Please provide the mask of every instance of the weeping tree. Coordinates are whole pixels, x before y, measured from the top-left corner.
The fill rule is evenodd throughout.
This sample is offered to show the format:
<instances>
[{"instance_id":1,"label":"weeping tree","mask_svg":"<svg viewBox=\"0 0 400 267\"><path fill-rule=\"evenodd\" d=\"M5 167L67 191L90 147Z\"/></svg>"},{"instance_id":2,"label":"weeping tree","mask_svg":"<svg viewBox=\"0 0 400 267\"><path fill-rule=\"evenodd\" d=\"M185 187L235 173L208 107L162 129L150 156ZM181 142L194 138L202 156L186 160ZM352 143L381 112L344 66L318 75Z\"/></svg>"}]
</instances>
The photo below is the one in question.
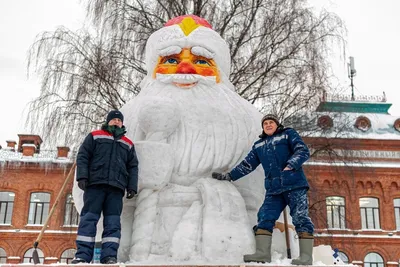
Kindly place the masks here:
<instances>
[{"instance_id":1,"label":"weeping tree","mask_svg":"<svg viewBox=\"0 0 400 267\"><path fill-rule=\"evenodd\" d=\"M108 110L117 109L141 91L139 85L145 74L144 57L145 44L150 34L162 27L171 18L186 14L193 14L207 19L213 27L228 43L232 61L230 78L238 94L252 103L263 112L275 112L282 118L288 118L300 112L314 108L322 91L329 91L330 65L327 59L333 46L342 45L345 29L340 18L334 14L323 11L319 14L314 13L305 0L132 0L86 0L86 4L88 26L80 31L73 32L65 28L60 28L53 32L41 33L30 49L28 71L39 74L42 82L40 96L31 103L28 123L38 132L52 143L63 143L72 146L81 140L82 135L95 128L103 121Z\"/></svg>"}]
</instances>

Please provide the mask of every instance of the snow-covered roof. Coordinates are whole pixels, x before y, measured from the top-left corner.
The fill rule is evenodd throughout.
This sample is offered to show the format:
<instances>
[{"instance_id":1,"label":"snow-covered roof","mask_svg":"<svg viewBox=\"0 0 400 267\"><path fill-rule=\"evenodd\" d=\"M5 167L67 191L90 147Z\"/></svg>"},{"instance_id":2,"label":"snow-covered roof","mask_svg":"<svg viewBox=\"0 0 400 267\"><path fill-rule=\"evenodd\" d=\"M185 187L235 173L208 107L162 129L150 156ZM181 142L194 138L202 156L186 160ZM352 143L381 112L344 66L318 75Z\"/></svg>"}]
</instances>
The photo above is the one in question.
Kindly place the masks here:
<instances>
[{"instance_id":1,"label":"snow-covered roof","mask_svg":"<svg viewBox=\"0 0 400 267\"><path fill-rule=\"evenodd\" d=\"M328 116L331 120L333 126L321 132L319 131L302 132L304 136L315 137L340 138L355 139L366 139L389 140L400 140L400 131L395 128L400 121L400 118L389 114L367 113L350 113L328 112L319 112L316 114L317 118L317 123L320 118Z\"/></svg>"},{"instance_id":2,"label":"snow-covered roof","mask_svg":"<svg viewBox=\"0 0 400 267\"><path fill-rule=\"evenodd\" d=\"M13 151L12 149L0 149L0 163L5 162L22 162L45 163L66 163L64 164L72 163L73 159L74 153L70 153L68 158L62 157L57 157L57 151L55 150L40 150L40 153L36 153L32 156L25 156L20 152Z\"/></svg>"},{"instance_id":3,"label":"snow-covered roof","mask_svg":"<svg viewBox=\"0 0 400 267\"><path fill-rule=\"evenodd\" d=\"M326 166L347 167L361 167L380 168L400 168L400 163L398 162L339 162L319 161L313 161L311 160L304 163L305 165L316 166Z\"/></svg>"}]
</instances>

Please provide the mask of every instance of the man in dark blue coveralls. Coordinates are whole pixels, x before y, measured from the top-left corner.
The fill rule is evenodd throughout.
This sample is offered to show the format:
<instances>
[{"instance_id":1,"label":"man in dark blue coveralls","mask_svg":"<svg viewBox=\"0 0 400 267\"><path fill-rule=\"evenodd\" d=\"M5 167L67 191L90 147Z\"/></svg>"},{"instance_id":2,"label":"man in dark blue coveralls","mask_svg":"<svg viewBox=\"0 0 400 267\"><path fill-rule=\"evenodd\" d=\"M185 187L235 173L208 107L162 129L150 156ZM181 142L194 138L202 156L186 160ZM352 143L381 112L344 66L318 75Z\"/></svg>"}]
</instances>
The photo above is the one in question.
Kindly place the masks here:
<instances>
[{"instance_id":1,"label":"man in dark blue coveralls","mask_svg":"<svg viewBox=\"0 0 400 267\"><path fill-rule=\"evenodd\" d=\"M284 208L288 205L290 209L290 214L297 233L299 237L300 257L292 260L292 264L299 265L312 265L313 238L314 226L309 216L308 208L307 191L309 188L308 182L302 169L302 165L310 156L309 150L298 133L293 128L285 128L280 123L277 117L271 113L263 117L261 123L263 130L259 140L254 143L252 149L243 161L229 172L225 174L219 173L213 173L211 177L221 180L235 181L255 170L260 163L263 167L265 175L264 186L265 184L266 193L264 201L258 212L258 224L254 227L256 243L256 253L244 256L244 262L271 262L271 252L272 232L276 221L279 217Z\"/></svg>"},{"instance_id":2,"label":"man in dark blue coveralls","mask_svg":"<svg viewBox=\"0 0 400 267\"><path fill-rule=\"evenodd\" d=\"M123 114L117 110L109 111L106 122L102 126L101 130L91 132L85 139L79 149L77 157L77 173L76 178L79 186L84 192L83 198L84 205L80 214L80 220L76 242L77 250L75 257L71 262L72 264L83 263L90 263L93 257L97 224L103 211L103 223L104 229L102 235L102 247L101 251L100 262L106 264L113 264L117 263L117 255L121 234L121 227L120 218L123 204L122 201L126 189L128 199L133 198L137 192L138 176L138 161L133 142L125 136L126 131L123 125Z\"/></svg>"}]
</instances>

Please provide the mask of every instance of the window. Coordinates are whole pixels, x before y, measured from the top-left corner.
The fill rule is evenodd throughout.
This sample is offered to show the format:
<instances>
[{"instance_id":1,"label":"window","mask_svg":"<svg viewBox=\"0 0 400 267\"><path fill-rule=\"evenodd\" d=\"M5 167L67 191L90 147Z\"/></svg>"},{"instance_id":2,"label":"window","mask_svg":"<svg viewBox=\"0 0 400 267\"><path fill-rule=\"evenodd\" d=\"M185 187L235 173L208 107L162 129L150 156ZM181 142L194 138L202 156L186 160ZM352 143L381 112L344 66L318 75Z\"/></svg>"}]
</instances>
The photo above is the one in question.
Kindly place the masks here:
<instances>
[{"instance_id":1,"label":"window","mask_svg":"<svg viewBox=\"0 0 400 267\"><path fill-rule=\"evenodd\" d=\"M28 220L28 224L31 224L42 225L46 219L48 215L49 211L50 195L49 193L44 193L36 192L31 194L29 213Z\"/></svg>"},{"instance_id":2,"label":"window","mask_svg":"<svg viewBox=\"0 0 400 267\"><path fill-rule=\"evenodd\" d=\"M0 264L5 264L7 260L7 256L5 250L2 248L0 248Z\"/></svg>"},{"instance_id":3,"label":"window","mask_svg":"<svg viewBox=\"0 0 400 267\"><path fill-rule=\"evenodd\" d=\"M328 228L334 228L345 229L346 225L345 224L345 201L343 197L333 196L326 198L327 216L327 220Z\"/></svg>"},{"instance_id":4,"label":"window","mask_svg":"<svg viewBox=\"0 0 400 267\"><path fill-rule=\"evenodd\" d=\"M31 248L25 252L24 256L23 263L33 263L32 255L34 250L34 248ZM44 255L42 251L38 248L36 248L36 249L38 253L39 258L39 262L43 264L44 260Z\"/></svg>"},{"instance_id":5,"label":"window","mask_svg":"<svg viewBox=\"0 0 400 267\"><path fill-rule=\"evenodd\" d=\"M0 224L3 224L10 225L11 223L14 201L15 193L11 192L0 192Z\"/></svg>"},{"instance_id":6,"label":"window","mask_svg":"<svg viewBox=\"0 0 400 267\"><path fill-rule=\"evenodd\" d=\"M400 230L400 199L394 199L394 210L396 225L396 229L399 230Z\"/></svg>"},{"instance_id":7,"label":"window","mask_svg":"<svg viewBox=\"0 0 400 267\"><path fill-rule=\"evenodd\" d=\"M76 249L68 249L64 251L61 256L60 263L63 263L70 264L72 260L73 259L76 252Z\"/></svg>"},{"instance_id":8,"label":"window","mask_svg":"<svg viewBox=\"0 0 400 267\"><path fill-rule=\"evenodd\" d=\"M360 206L361 217L362 223L362 229L380 229L379 210L379 204L378 199L374 198L360 198L359 202Z\"/></svg>"},{"instance_id":9,"label":"window","mask_svg":"<svg viewBox=\"0 0 400 267\"><path fill-rule=\"evenodd\" d=\"M65 209L64 222L64 226L77 226L79 222L79 215L74 204L74 202L72 194L68 194L66 200Z\"/></svg>"},{"instance_id":10,"label":"window","mask_svg":"<svg viewBox=\"0 0 400 267\"><path fill-rule=\"evenodd\" d=\"M384 263L382 258L379 254L375 253L368 253L364 259L364 267L384 267Z\"/></svg>"},{"instance_id":11,"label":"window","mask_svg":"<svg viewBox=\"0 0 400 267\"><path fill-rule=\"evenodd\" d=\"M339 258L344 262L342 263L348 264L349 262L348 256L343 252L339 251L338 254L339 254Z\"/></svg>"}]
</instances>

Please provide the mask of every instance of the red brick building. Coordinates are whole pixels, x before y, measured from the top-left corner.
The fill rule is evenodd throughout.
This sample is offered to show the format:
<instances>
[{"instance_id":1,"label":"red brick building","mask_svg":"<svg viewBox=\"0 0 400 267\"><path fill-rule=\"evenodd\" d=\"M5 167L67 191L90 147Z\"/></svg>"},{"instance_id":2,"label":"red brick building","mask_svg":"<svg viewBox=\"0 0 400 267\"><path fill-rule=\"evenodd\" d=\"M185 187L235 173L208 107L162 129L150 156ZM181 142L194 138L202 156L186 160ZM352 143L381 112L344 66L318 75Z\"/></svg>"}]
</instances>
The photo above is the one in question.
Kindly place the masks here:
<instances>
[{"instance_id":1,"label":"red brick building","mask_svg":"<svg viewBox=\"0 0 400 267\"><path fill-rule=\"evenodd\" d=\"M65 147L59 147L53 151L40 151L41 138L36 135L19 135L18 147L16 149L17 141L7 141L7 147L0 149L0 263L23 263L30 262L33 250L33 245L39 234L46 220L48 215L56 200L72 164L72 159L68 155L69 149ZM59 261L66 262L74 256L75 248L75 242L78 218L71 194L73 181L73 176L60 196L54 212L50 218L47 228L43 235L38 247L38 252L41 262L50 263Z\"/></svg>"},{"instance_id":2,"label":"red brick building","mask_svg":"<svg viewBox=\"0 0 400 267\"><path fill-rule=\"evenodd\" d=\"M320 130L318 134L304 132L304 139L310 148L313 156L305 165L305 170L311 185L309 197L311 214L316 228L316 244L328 244L339 250L342 258L350 263L359 264L368 267L399 266L400 250L400 118L389 115L388 110L391 104L386 103L385 99L369 97L372 102L362 101L347 101L343 98L339 101L322 101L318 108L316 123Z\"/></svg>"},{"instance_id":3,"label":"red brick building","mask_svg":"<svg viewBox=\"0 0 400 267\"><path fill-rule=\"evenodd\" d=\"M323 101L317 110L316 129L303 133L304 139L311 149L313 156L305 165L305 170L311 186L309 195L311 215L316 227L316 244L326 244L338 249L340 256L347 262L370 267L398 266L400 256L400 120L387 112L390 105L385 102ZM72 164L73 154L65 147L59 147L57 151L40 151L41 140L39 136L29 135L19 135L19 142L7 141L7 147L0 149L0 263L18 263L29 262L33 251L32 247L58 195ZM61 195L57 207L39 244L41 261L46 263L57 262L67 262L73 257L75 250L75 241L78 219L71 194L73 181L72 178L67 187Z\"/></svg>"}]
</instances>

